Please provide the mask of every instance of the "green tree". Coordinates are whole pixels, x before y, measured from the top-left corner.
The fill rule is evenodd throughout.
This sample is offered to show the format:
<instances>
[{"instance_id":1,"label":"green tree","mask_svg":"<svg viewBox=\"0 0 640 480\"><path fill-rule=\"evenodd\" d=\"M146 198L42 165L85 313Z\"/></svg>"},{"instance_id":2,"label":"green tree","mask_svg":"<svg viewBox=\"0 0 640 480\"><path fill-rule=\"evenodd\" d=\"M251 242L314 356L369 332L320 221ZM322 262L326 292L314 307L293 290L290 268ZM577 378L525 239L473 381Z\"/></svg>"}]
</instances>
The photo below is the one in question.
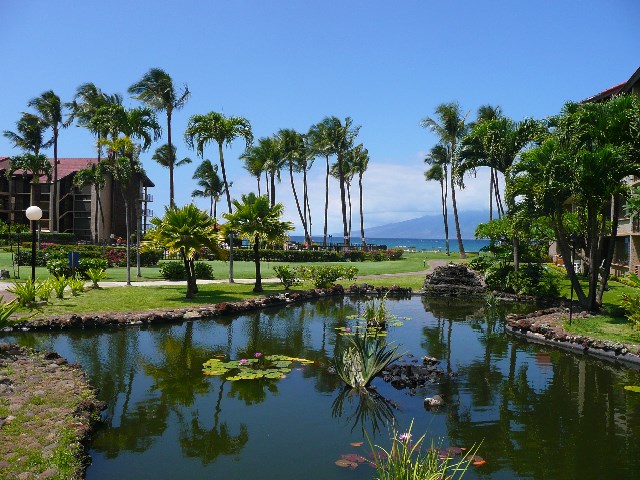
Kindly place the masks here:
<instances>
[{"instance_id":1,"label":"green tree","mask_svg":"<svg viewBox=\"0 0 640 480\"><path fill-rule=\"evenodd\" d=\"M361 232L361 242L364 247L366 244L364 229L363 202L363 195L362 180L364 172L368 169L369 157L368 150L364 148L362 143L352 150L350 160L351 170L353 173L358 175L359 199L360 226Z\"/></svg>"},{"instance_id":2,"label":"green tree","mask_svg":"<svg viewBox=\"0 0 640 480\"><path fill-rule=\"evenodd\" d=\"M431 148L430 153L425 157L424 162L428 165L430 165L430 169L424 173L426 181L435 181L439 182L441 189L441 204L444 227L445 239L445 245L446 255L450 254L447 201L448 191L447 177L448 157L446 146L438 144Z\"/></svg>"},{"instance_id":3,"label":"green tree","mask_svg":"<svg viewBox=\"0 0 640 480\"><path fill-rule=\"evenodd\" d=\"M38 192L38 188L41 176L46 176L47 181L51 181L52 166L47 156L42 154L24 153L25 154L10 157L9 162L9 168L6 173L9 179L16 171L21 170L24 177L31 176L30 199L30 205L37 205Z\"/></svg>"},{"instance_id":4,"label":"green tree","mask_svg":"<svg viewBox=\"0 0 640 480\"><path fill-rule=\"evenodd\" d=\"M440 143L446 146L448 155L449 164L451 197L460 258L467 258L461 236L455 191L455 185L462 186L462 178L456 175L459 161L459 142L467 131L466 120L468 114L463 115L458 102L451 102L438 105L435 110L436 118L425 117L420 123L421 126L430 130L436 134L439 138Z\"/></svg>"},{"instance_id":5,"label":"green tree","mask_svg":"<svg viewBox=\"0 0 640 480\"><path fill-rule=\"evenodd\" d=\"M45 127L52 129L52 138L54 151L53 172L53 186L50 204L49 227L51 231L59 231L59 216L58 212L59 202L58 179L58 140L60 129L65 128L70 124L70 120L63 121L65 106L57 95L52 90L48 90L39 96L29 101L28 106L35 108L37 113Z\"/></svg>"},{"instance_id":6,"label":"green tree","mask_svg":"<svg viewBox=\"0 0 640 480\"><path fill-rule=\"evenodd\" d=\"M165 111L167 120L167 141L168 147L166 152L169 156L167 160L170 178L170 206L175 206L174 197L174 171L175 161L175 148L172 143L172 134L171 123L174 110L179 110L183 108L190 96L190 92L186 84L181 90L177 90L174 86L172 78L164 71L158 68L151 68L142 78L141 80L129 87L128 91L136 99L141 101L146 105L155 111Z\"/></svg>"},{"instance_id":7,"label":"green tree","mask_svg":"<svg viewBox=\"0 0 640 480\"><path fill-rule=\"evenodd\" d=\"M172 153L170 154L169 144L165 144L156 149L152 157L154 161L163 167L170 168L171 164L175 167L179 167L193 162L188 156L176 162L176 149L175 145L171 147Z\"/></svg>"},{"instance_id":8,"label":"green tree","mask_svg":"<svg viewBox=\"0 0 640 480\"><path fill-rule=\"evenodd\" d=\"M94 189L97 205L97 209L99 212L103 228L104 228L105 222L101 199L101 190L106 186L105 171L104 172L105 166L101 160L97 162L88 164L84 169L77 171L73 179L74 185L80 189L84 188L86 186L90 186ZM94 239L96 244L99 244L98 225L98 215L96 211L94 218Z\"/></svg>"},{"instance_id":9,"label":"green tree","mask_svg":"<svg viewBox=\"0 0 640 480\"><path fill-rule=\"evenodd\" d=\"M198 180L197 184L200 188L193 191L192 194L193 197L208 197L210 200L210 210L209 215L217 220L217 203L225 191L224 185L218 174L218 166L214 164L206 158L196 169L193 175L193 179Z\"/></svg>"},{"instance_id":10,"label":"green tree","mask_svg":"<svg viewBox=\"0 0 640 480\"><path fill-rule=\"evenodd\" d=\"M199 156L203 157L205 146L212 142L217 143L220 163L227 202L228 212L232 214L232 204L225 166L223 150L224 145L230 146L238 138L243 138L247 148L253 143L253 136L250 123L245 117L233 116L229 117L217 112L210 112L205 115L193 115L190 119L184 135L185 141L190 148L195 148ZM229 238L230 249L229 262L229 283L234 283L233 272L233 238Z\"/></svg>"},{"instance_id":11,"label":"green tree","mask_svg":"<svg viewBox=\"0 0 640 480\"><path fill-rule=\"evenodd\" d=\"M154 218L150 221L154 227L148 231L143 244L144 248L154 248L163 247L168 249L170 253L180 254L187 273L187 287L186 298L193 298L198 291L195 273L195 256L204 246L215 252L219 252L214 220L208 215L191 203L181 208L166 208L163 218Z\"/></svg>"},{"instance_id":12,"label":"green tree","mask_svg":"<svg viewBox=\"0 0 640 480\"><path fill-rule=\"evenodd\" d=\"M225 230L232 231L241 237L253 242L255 269L255 281L254 292L263 292L260 265L260 242L284 242L287 232L293 230L292 222L281 221L281 217L284 212L284 206L279 203L271 207L268 196L257 196L253 193L241 196L241 202L234 200L235 213L231 214L223 214L228 222L223 226Z\"/></svg>"},{"instance_id":13,"label":"green tree","mask_svg":"<svg viewBox=\"0 0 640 480\"><path fill-rule=\"evenodd\" d=\"M324 217L323 240L323 246L326 247L327 241L328 208L329 202L329 180L331 173L331 168L329 159L332 154L332 150L329 135L329 122L321 122L312 126L307 134L313 154L324 157L326 169L325 176L325 196Z\"/></svg>"}]
</instances>

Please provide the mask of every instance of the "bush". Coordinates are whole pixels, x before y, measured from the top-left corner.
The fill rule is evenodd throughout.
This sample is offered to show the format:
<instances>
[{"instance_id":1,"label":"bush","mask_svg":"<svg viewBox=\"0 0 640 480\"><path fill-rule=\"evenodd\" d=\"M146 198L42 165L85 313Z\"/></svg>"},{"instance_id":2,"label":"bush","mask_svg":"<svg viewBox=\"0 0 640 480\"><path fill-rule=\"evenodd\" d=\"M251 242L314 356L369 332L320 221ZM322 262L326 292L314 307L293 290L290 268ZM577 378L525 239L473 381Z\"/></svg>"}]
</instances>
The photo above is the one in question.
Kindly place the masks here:
<instances>
[{"instance_id":1,"label":"bush","mask_svg":"<svg viewBox=\"0 0 640 480\"><path fill-rule=\"evenodd\" d=\"M28 279L27 281L23 282L15 282L12 287L8 287L7 291L16 295L18 303L22 306L28 307L35 303L36 300L39 283L36 279L35 283L32 279Z\"/></svg>"},{"instance_id":2,"label":"bush","mask_svg":"<svg viewBox=\"0 0 640 480\"><path fill-rule=\"evenodd\" d=\"M98 282L106 279L107 277L106 273L104 269L96 269L92 268L87 270L86 274L88 279L92 281L93 285L93 288L100 288Z\"/></svg>"},{"instance_id":3,"label":"bush","mask_svg":"<svg viewBox=\"0 0 640 480\"><path fill-rule=\"evenodd\" d=\"M53 290L53 286L50 279L48 279L42 282L41 282L37 290L37 296L40 301L48 302L50 298L51 294Z\"/></svg>"},{"instance_id":4,"label":"bush","mask_svg":"<svg viewBox=\"0 0 640 480\"><path fill-rule=\"evenodd\" d=\"M335 262L358 261L374 261L397 260L401 258L404 252L402 249L365 251L355 250L345 252L328 250L280 250L260 249L260 258L262 261L287 262ZM252 249L243 248L239 248L234 251L234 259L238 261L254 261L254 253Z\"/></svg>"},{"instance_id":5,"label":"bush","mask_svg":"<svg viewBox=\"0 0 640 480\"><path fill-rule=\"evenodd\" d=\"M64 277L71 277L71 268L68 264L68 260L55 259L47 261L46 266L48 270L51 275L57 278Z\"/></svg>"},{"instance_id":6,"label":"bush","mask_svg":"<svg viewBox=\"0 0 640 480\"><path fill-rule=\"evenodd\" d=\"M56 294L56 298L60 299L64 299L64 291L69 283L69 277L61 276L62 277L57 277L53 279L50 279L52 287Z\"/></svg>"},{"instance_id":7,"label":"bush","mask_svg":"<svg viewBox=\"0 0 640 480\"><path fill-rule=\"evenodd\" d=\"M203 262L195 262L194 267L195 274L196 278L201 279L213 279L214 277L213 272L213 268L210 264Z\"/></svg>"},{"instance_id":8,"label":"bush","mask_svg":"<svg viewBox=\"0 0 640 480\"><path fill-rule=\"evenodd\" d=\"M176 261L169 261L161 263L160 268L160 273L163 278L167 280L182 280L186 279L186 272L183 263Z\"/></svg>"},{"instance_id":9,"label":"bush","mask_svg":"<svg viewBox=\"0 0 640 480\"><path fill-rule=\"evenodd\" d=\"M274 271L277 277L283 285L285 289L289 289L291 286L296 285L300 283L300 279L297 270L285 265L280 266L275 266Z\"/></svg>"},{"instance_id":10,"label":"bush","mask_svg":"<svg viewBox=\"0 0 640 480\"><path fill-rule=\"evenodd\" d=\"M86 281L81 278L71 278L68 280L68 284L71 289L72 295L76 296L84 292L85 288L85 282Z\"/></svg>"},{"instance_id":11,"label":"bush","mask_svg":"<svg viewBox=\"0 0 640 480\"><path fill-rule=\"evenodd\" d=\"M4 302L2 296L0 296L0 330L20 320L13 320L9 317L18 309L19 305L18 301L14 300L8 302Z\"/></svg>"},{"instance_id":12,"label":"bush","mask_svg":"<svg viewBox=\"0 0 640 480\"><path fill-rule=\"evenodd\" d=\"M625 314L627 318L632 324L635 329L640 330L640 295L624 295L622 298L622 305L625 311Z\"/></svg>"},{"instance_id":13,"label":"bush","mask_svg":"<svg viewBox=\"0 0 640 480\"><path fill-rule=\"evenodd\" d=\"M348 267L340 266L327 265L323 266L314 266L298 267L298 273L300 277L312 282L315 288L328 288L334 285L337 280L341 279L352 280L356 277L358 270L356 267Z\"/></svg>"}]
</instances>

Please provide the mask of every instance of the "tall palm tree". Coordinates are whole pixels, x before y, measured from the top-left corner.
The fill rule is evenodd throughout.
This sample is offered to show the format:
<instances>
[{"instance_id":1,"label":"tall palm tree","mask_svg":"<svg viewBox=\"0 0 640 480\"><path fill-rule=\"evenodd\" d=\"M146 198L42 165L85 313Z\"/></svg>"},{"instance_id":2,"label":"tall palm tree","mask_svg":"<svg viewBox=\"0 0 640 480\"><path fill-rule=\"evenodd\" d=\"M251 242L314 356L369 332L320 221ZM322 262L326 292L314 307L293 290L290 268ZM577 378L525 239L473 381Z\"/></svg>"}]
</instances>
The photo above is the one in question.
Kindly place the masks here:
<instances>
[{"instance_id":1,"label":"tall palm tree","mask_svg":"<svg viewBox=\"0 0 640 480\"><path fill-rule=\"evenodd\" d=\"M323 247L326 247L327 243L328 207L329 203L329 180L331 173L331 168L329 159L332 154L331 144L329 140L328 131L328 125L322 122L311 126L307 134L313 154L324 157L326 169L325 174L325 196L324 217L323 240Z\"/></svg>"},{"instance_id":2,"label":"tall palm tree","mask_svg":"<svg viewBox=\"0 0 640 480\"><path fill-rule=\"evenodd\" d=\"M24 151L25 155L14 157L10 160L11 167L7 173L11 174L17 170L23 170L24 173L31 172L32 178L30 192L30 205L37 205L37 194L36 190L41 175L46 175L50 177L52 166L46 156L40 154L40 150L51 146L53 140L44 141L44 137L46 126L40 117L30 113L24 113L16 123L16 132L8 131L3 131L3 136L13 143L13 146Z\"/></svg>"},{"instance_id":3,"label":"tall palm tree","mask_svg":"<svg viewBox=\"0 0 640 480\"><path fill-rule=\"evenodd\" d=\"M204 115L193 115L190 119L184 135L185 141L190 148L196 148L198 155L203 156L204 147L214 140L217 144L229 214L233 212L228 181L226 173L223 150L224 145L230 146L233 141L239 137L244 139L247 148L253 143L253 136L250 123L246 118L238 116L228 117L221 113L215 112L210 112ZM229 238L230 249L229 262L229 283L234 283L233 274L233 238Z\"/></svg>"},{"instance_id":4,"label":"tall palm tree","mask_svg":"<svg viewBox=\"0 0 640 480\"><path fill-rule=\"evenodd\" d=\"M96 198L97 208L102 222L103 230L105 225L105 219L101 199L101 190L106 186L105 171L105 166L100 160L96 163L90 163L83 169L78 170L73 179L74 185L80 189L86 186L91 186L94 190ZM99 243L98 224L98 213L94 217L94 240L97 245Z\"/></svg>"},{"instance_id":5,"label":"tall palm tree","mask_svg":"<svg viewBox=\"0 0 640 480\"><path fill-rule=\"evenodd\" d=\"M351 166L354 173L358 175L360 221L361 237L361 242L363 247L366 247L366 242L364 230L363 209L363 195L362 180L364 172L368 169L369 157L368 150L361 144L351 150Z\"/></svg>"},{"instance_id":6,"label":"tall palm tree","mask_svg":"<svg viewBox=\"0 0 640 480\"><path fill-rule=\"evenodd\" d=\"M284 212L284 206L279 203L272 207L267 196L257 196L253 193L249 194L241 196L241 202L234 200L235 212L231 214L223 214L227 221L224 228L228 230L232 230L241 237L253 242L255 269L255 281L254 292L262 292L260 261L260 242L282 242L286 237L287 232L293 230L293 223L285 221L281 221L281 217Z\"/></svg>"},{"instance_id":7,"label":"tall palm tree","mask_svg":"<svg viewBox=\"0 0 640 480\"><path fill-rule=\"evenodd\" d=\"M186 84L181 90L177 90L174 86L172 78L164 71L158 68L151 68L142 78L141 80L129 87L128 91L136 99L141 101L146 105L156 111L165 111L167 120L167 140L169 157L168 164L170 179L170 206L175 206L174 197L174 173L175 151L172 142L172 136L171 123L173 111L183 108L190 96L190 92Z\"/></svg>"},{"instance_id":8,"label":"tall palm tree","mask_svg":"<svg viewBox=\"0 0 640 480\"><path fill-rule=\"evenodd\" d=\"M250 175L256 178L258 195L261 196L261 180L262 174L266 172L267 159L262 148L260 147L260 143L257 145L253 145L246 150L239 158L244 162L244 168L248 171Z\"/></svg>"},{"instance_id":9,"label":"tall palm tree","mask_svg":"<svg viewBox=\"0 0 640 480\"><path fill-rule=\"evenodd\" d=\"M192 161L188 156L176 162L176 148L174 144L171 148L172 152L170 154L170 148L168 144L164 144L156 149L151 159L156 162L163 167L169 168L172 162L173 162L174 167L179 167L188 164L192 163Z\"/></svg>"},{"instance_id":10,"label":"tall palm tree","mask_svg":"<svg viewBox=\"0 0 640 480\"><path fill-rule=\"evenodd\" d=\"M63 117L65 106L60 99L52 90L48 90L39 96L29 101L28 106L35 108L43 123L47 128L51 128L54 152L53 173L53 186L50 204L49 230L54 231L59 231L58 205L59 201L58 182L58 140L60 129L65 128L70 124L69 120L63 122Z\"/></svg>"},{"instance_id":11,"label":"tall palm tree","mask_svg":"<svg viewBox=\"0 0 640 480\"><path fill-rule=\"evenodd\" d=\"M430 181L434 180L439 182L441 187L441 199L445 238L445 244L446 254L450 255L450 249L448 223L447 201L448 193L447 175L448 157L447 149L443 144L438 144L431 148L430 152L426 157L424 162L432 167L425 173L425 180Z\"/></svg>"},{"instance_id":12,"label":"tall palm tree","mask_svg":"<svg viewBox=\"0 0 640 480\"><path fill-rule=\"evenodd\" d=\"M198 180L197 184L200 188L193 191L192 194L193 197L208 197L210 200L210 210L209 214L215 219L217 218L217 203L225 191L224 185L218 174L218 166L214 164L206 158L196 169L193 175L193 179Z\"/></svg>"},{"instance_id":13,"label":"tall palm tree","mask_svg":"<svg viewBox=\"0 0 640 480\"><path fill-rule=\"evenodd\" d=\"M350 243L347 215L346 186L346 171L344 163L344 158L347 152L352 148L354 141L358 134L360 127L353 125L353 121L350 117L346 117L343 123L339 118L332 116L322 120L320 129L329 147L329 151L337 157L337 171L340 189L341 199L341 208L343 224L344 245L349 247Z\"/></svg>"},{"instance_id":14,"label":"tall palm tree","mask_svg":"<svg viewBox=\"0 0 640 480\"><path fill-rule=\"evenodd\" d=\"M310 239L306 215L301 208L294 180L294 172L302 171L303 166L306 162L307 153L304 136L292 129L281 129L277 135L281 145L283 156L287 161L289 168L290 183L299 216L304 232L305 242L307 246L311 246L311 237Z\"/></svg>"},{"instance_id":15,"label":"tall palm tree","mask_svg":"<svg viewBox=\"0 0 640 480\"><path fill-rule=\"evenodd\" d=\"M463 115L458 102L451 102L438 105L435 110L436 118L425 117L420 123L421 126L430 130L438 136L441 143L447 147L450 167L450 180L451 196L460 258L467 258L461 236L455 191L455 184L461 185L461 177L456 174L458 165L459 143L467 131L466 120L468 113Z\"/></svg>"}]
</instances>

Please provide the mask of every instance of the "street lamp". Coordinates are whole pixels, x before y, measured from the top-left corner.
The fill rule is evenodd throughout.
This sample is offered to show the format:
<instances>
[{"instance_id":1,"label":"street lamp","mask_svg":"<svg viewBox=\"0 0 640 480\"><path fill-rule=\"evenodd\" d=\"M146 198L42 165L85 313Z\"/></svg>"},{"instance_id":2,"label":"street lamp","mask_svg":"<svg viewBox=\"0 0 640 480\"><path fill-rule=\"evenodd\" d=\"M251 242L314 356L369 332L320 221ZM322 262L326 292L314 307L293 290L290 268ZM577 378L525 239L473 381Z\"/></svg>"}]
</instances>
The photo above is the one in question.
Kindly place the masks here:
<instances>
[{"instance_id":1,"label":"street lamp","mask_svg":"<svg viewBox=\"0 0 640 480\"><path fill-rule=\"evenodd\" d=\"M42 217L42 211L40 207L36 206L30 206L26 211L26 215L28 219L32 222L32 273L31 277L33 282L35 282L36 251L37 233L37 223Z\"/></svg>"}]
</instances>

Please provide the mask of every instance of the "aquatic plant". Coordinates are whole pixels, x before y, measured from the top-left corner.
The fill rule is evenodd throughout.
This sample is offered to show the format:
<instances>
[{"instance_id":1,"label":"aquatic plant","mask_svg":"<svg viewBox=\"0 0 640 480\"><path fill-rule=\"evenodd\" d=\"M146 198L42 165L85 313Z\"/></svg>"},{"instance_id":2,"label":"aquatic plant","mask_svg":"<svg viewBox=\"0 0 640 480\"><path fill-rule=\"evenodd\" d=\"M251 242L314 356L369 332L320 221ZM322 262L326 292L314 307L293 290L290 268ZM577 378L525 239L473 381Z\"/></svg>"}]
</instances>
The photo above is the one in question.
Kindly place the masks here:
<instances>
[{"instance_id":1,"label":"aquatic plant","mask_svg":"<svg viewBox=\"0 0 640 480\"><path fill-rule=\"evenodd\" d=\"M238 360L224 361L218 358L212 358L203 364L203 372L205 375L220 376L226 376L226 380L231 381L264 379L278 379L286 377L286 373L290 372L294 363L299 363L304 365L315 363L311 360L281 355L263 355L262 352L255 352L253 358L242 358Z\"/></svg>"},{"instance_id":2,"label":"aquatic plant","mask_svg":"<svg viewBox=\"0 0 640 480\"><path fill-rule=\"evenodd\" d=\"M355 315L346 316L350 323L343 327L335 327L339 335L354 335L383 336L387 336L388 327L398 327L403 325L405 321L410 319L406 317L399 317L391 313L386 305L386 294L377 304L374 298L365 306L364 311Z\"/></svg>"}]
</instances>

